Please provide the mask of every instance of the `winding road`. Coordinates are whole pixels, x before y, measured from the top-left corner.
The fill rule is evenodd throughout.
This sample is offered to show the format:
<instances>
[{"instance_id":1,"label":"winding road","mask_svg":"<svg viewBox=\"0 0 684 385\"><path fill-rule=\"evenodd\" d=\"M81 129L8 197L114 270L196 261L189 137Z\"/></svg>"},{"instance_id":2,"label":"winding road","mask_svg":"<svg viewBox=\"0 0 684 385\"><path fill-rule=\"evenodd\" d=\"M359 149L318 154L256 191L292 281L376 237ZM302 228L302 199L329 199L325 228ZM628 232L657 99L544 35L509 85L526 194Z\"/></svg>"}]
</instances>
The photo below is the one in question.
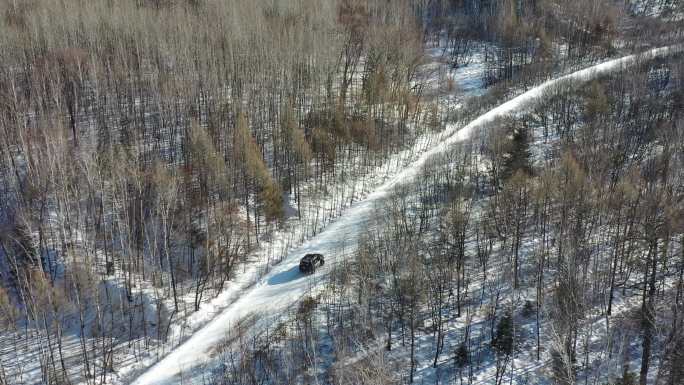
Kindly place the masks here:
<instances>
[{"instance_id":1,"label":"winding road","mask_svg":"<svg viewBox=\"0 0 684 385\"><path fill-rule=\"evenodd\" d=\"M326 271L352 250L374 215L375 208L400 184L411 182L420 173L422 168L431 158L444 152L453 145L468 139L478 130L487 128L488 124L496 119L528 108L536 103L555 87L567 81L576 86L606 74L618 71L635 64L640 60L647 60L681 52L683 45L653 49L643 53L612 60L548 81L518 96L480 116L463 127L448 126L437 145L424 152L418 159L378 188L364 199L355 203L321 232L300 246L290 251L286 258L276 266L254 286L248 289L231 305L195 333L186 341L140 375L132 384L143 385L178 383L180 374L184 377L200 367L210 356L212 350L226 335L232 325L251 313L257 313L261 322L267 322L291 307L312 288L320 286L327 278ZM319 252L326 255L326 267L312 276L302 276L297 269L299 257L310 252Z\"/></svg>"}]
</instances>

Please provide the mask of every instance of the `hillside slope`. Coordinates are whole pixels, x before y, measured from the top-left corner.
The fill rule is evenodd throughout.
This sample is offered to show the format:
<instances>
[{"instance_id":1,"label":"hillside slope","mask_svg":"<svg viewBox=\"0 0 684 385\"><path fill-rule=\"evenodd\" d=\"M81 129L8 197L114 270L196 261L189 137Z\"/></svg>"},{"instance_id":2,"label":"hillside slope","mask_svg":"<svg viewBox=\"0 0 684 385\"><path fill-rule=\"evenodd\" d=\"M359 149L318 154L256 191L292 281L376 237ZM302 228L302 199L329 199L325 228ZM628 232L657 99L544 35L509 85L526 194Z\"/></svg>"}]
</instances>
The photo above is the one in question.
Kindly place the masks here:
<instances>
[{"instance_id":1,"label":"hillside slope","mask_svg":"<svg viewBox=\"0 0 684 385\"><path fill-rule=\"evenodd\" d=\"M212 348L225 338L228 330L249 314L256 313L260 321L257 325L267 325L284 310L292 306L309 291L313 290L326 280L324 269L313 276L301 276L297 269L297 261L304 253L317 252L327 255L327 266L334 265L357 245L359 238L365 231L375 208L394 188L404 183L411 183L431 158L447 150L451 145L467 139L479 129L486 129L488 122L530 107L552 89L566 82L571 82L575 85L587 82L600 76L626 68L642 60L647 60L680 52L683 46L673 46L654 49L638 55L632 55L599 64L546 82L485 113L462 128L453 126L446 130L440 143L424 153L420 157L362 201L356 203L322 232L290 252L285 259L256 285L184 343L133 381L134 385L176 383L181 375L192 377L194 368L198 367L211 356Z\"/></svg>"}]
</instances>

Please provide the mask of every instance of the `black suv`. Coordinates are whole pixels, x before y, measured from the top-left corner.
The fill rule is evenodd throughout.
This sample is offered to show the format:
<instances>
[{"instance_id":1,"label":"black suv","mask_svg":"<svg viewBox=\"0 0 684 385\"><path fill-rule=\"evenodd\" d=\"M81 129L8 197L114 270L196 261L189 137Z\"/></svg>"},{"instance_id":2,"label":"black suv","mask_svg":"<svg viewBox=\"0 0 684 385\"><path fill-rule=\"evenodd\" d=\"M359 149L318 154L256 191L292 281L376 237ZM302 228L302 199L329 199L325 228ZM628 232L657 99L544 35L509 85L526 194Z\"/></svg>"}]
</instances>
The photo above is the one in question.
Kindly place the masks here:
<instances>
[{"instance_id":1,"label":"black suv","mask_svg":"<svg viewBox=\"0 0 684 385\"><path fill-rule=\"evenodd\" d=\"M313 273L317 266L324 266L324 258L322 254L306 254L301 260L299 266L299 270L303 273Z\"/></svg>"}]
</instances>

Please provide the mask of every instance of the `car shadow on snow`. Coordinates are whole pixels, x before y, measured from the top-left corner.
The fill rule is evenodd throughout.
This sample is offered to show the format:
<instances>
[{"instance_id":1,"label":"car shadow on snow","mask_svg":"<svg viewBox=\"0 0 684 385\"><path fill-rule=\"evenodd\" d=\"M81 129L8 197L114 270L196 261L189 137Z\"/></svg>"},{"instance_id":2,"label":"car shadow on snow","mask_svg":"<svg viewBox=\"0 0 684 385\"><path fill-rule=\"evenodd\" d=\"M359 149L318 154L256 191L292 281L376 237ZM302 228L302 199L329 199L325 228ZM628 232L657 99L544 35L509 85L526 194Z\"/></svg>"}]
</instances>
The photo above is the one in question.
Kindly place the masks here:
<instances>
[{"instance_id":1,"label":"car shadow on snow","mask_svg":"<svg viewBox=\"0 0 684 385\"><path fill-rule=\"evenodd\" d=\"M268 279L268 285L278 285L290 282L297 279L302 278L308 276L300 272L298 265L297 265L287 270L282 272L281 272Z\"/></svg>"}]
</instances>

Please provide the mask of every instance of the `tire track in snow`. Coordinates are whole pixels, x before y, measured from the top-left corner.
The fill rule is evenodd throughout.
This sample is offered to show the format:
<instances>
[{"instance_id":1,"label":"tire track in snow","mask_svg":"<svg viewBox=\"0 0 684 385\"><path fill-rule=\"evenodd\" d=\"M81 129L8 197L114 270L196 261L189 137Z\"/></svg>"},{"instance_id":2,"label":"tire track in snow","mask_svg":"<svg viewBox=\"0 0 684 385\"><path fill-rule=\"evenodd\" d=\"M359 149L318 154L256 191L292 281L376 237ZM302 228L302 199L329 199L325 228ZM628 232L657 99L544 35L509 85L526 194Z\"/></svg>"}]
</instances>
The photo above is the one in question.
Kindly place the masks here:
<instances>
[{"instance_id":1,"label":"tire track in snow","mask_svg":"<svg viewBox=\"0 0 684 385\"><path fill-rule=\"evenodd\" d=\"M132 385L152 385L178 383L180 375L189 374L208 359L214 346L225 338L231 327L244 317L256 312L263 323L292 306L313 287L319 287L325 279L324 273L311 276L303 276L298 271L298 260L304 253L319 252L326 255L326 265L334 264L340 257L338 253L352 250L372 217L376 206L397 186L412 181L419 173L424 165L435 156L445 152L453 145L472 137L473 133L497 119L528 108L536 103L557 86L569 82L576 86L606 74L620 71L639 62L682 52L684 44L650 50L646 52L604 62L543 83L485 113L461 128L455 125L449 125L442 135L439 144L426 151L415 161L362 200L354 204L316 236L289 252L286 258L236 301L161 360L149 368L133 381Z\"/></svg>"}]
</instances>

